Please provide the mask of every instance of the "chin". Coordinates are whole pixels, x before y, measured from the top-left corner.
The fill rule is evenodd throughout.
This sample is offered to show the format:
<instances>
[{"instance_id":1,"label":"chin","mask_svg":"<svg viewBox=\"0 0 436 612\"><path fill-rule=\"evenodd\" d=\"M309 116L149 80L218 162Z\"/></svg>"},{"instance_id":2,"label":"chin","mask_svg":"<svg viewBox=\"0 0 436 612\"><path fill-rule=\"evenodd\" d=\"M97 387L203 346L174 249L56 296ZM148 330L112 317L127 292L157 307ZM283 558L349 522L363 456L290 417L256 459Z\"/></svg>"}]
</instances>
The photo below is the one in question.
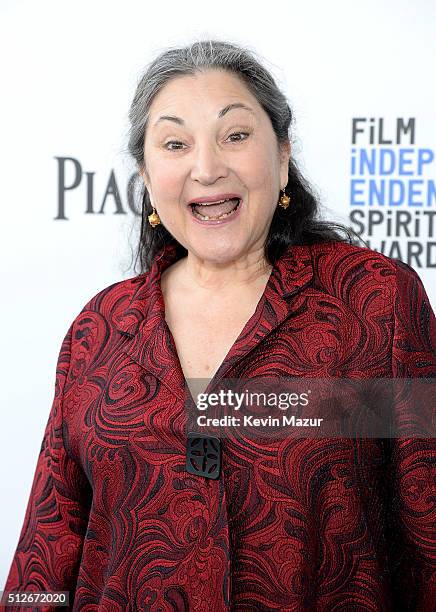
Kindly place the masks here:
<instances>
[{"instance_id":1,"label":"chin","mask_svg":"<svg viewBox=\"0 0 436 612\"><path fill-rule=\"evenodd\" d=\"M208 241L195 241L188 247L188 251L192 252L199 258L215 263L225 263L245 254L242 246L235 246L235 241L223 240L214 241L210 240Z\"/></svg>"}]
</instances>

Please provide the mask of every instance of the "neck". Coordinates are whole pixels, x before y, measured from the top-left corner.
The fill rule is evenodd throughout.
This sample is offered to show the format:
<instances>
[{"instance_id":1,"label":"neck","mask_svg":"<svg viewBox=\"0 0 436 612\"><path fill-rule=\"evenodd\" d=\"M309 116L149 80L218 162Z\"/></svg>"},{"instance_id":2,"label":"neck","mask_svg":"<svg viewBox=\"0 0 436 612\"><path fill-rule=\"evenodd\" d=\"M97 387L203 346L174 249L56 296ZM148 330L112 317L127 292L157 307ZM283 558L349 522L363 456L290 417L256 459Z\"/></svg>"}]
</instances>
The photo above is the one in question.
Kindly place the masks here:
<instances>
[{"instance_id":1,"label":"neck","mask_svg":"<svg viewBox=\"0 0 436 612\"><path fill-rule=\"evenodd\" d=\"M181 285L190 290L197 290L201 292L231 292L245 286L264 282L270 275L272 267L265 259L263 247L252 251L236 259L223 262L212 262L206 259L200 258L191 252L187 256L174 264L173 268L177 268L177 274Z\"/></svg>"}]
</instances>

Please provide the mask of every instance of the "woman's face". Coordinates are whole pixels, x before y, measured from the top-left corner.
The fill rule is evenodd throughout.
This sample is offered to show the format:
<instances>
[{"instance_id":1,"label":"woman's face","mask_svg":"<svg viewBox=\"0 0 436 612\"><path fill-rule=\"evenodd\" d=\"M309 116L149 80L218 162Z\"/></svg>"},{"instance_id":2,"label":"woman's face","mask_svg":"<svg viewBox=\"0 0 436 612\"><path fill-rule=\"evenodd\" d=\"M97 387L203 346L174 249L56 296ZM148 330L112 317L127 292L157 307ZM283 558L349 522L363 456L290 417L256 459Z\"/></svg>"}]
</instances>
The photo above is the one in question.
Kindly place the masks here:
<instances>
[{"instance_id":1,"label":"woman's face","mask_svg":"<svg viewBox=\"0 0 436 612\"><path fill-rule=\"evenodd\" d=\"M153 100L145 136L144 152L145 170L141 172L152 202L164 226L190 253L207 262L225 263L242 257L263 247L278 200L279 190L287 185L290 147L286 145L279 156L276 138L269 117L251 93L237 77L225 71L212 70L192 76L181 76L170 81ZM216 201L233 194L243 198L235 212L222 219L208 221L194 215L190 201L211 196ZM227 203L225 208L214 208L198 207L198 215L214 217L229 211L235 203ZM238 107L228 108L232 104L245 105Z\"/></svg>"}]
</instances>

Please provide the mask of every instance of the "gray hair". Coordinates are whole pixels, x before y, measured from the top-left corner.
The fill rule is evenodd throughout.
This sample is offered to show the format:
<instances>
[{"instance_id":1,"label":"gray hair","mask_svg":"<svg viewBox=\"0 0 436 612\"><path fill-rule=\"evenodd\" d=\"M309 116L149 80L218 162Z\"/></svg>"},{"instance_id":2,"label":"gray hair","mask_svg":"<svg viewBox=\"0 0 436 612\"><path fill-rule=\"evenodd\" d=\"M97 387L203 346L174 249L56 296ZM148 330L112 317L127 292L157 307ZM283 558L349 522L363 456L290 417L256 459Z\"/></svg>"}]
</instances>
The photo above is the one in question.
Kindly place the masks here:
<instances>
[{"instance_id":1,"label":"gray hair","mask_svg":"<svg viewBox=\"0 0 436 612\"><path fill-rule=\"evenodd\" d=\"M210 40L195 42L184 48L171 48L160 54L149 66L140 79L129 112L130 127L128 150L141 169L143 165L144 142L151 103L156 96L168 82L179 76L192 75L198 72L217 69L226 70L239 76L269 116L279 144L286 142L289 138L289 128L292 118L292 114L286 98L277 86L272 76L255 58L255 54L226 41Z\"/></svg>"},{"instance_id":2,"label":"gray hair","mask_svg":"<svg viewBox=\"0 0 436 612\"><path fill-rule=\"evenodd\" d=\"M146 161L144 157L144 144L150 107L155 97L170 80L185 75L194 75L198 72L210 70L225 70L240 78L268 115L277 139L277 149L290 140L289 132L293 116L286 97L280 90L269 71L256 58L255 53L226 41L209 40L195 42L185 47L167 49L154 59L139 80L129 112L130 127L128 141L128 150L140 169L146 171ZM265 244L265 257L270 264L274 264L288 246L330 241L359 242L359 238L352 229L341 224L318 219L320 204L310 185L302 175L292 155L289 160L287 191L291 198L291 204L285 211L281 206L276 207ZM158 253L169 244L174 244L180 257L187 255L187 251L162 224L152 228L148 222L148 215L153 211L147 189L142 184L141 226L136 258L140 263L139 272L142 273L150 269Z\"/></svg>"}]
</instances>

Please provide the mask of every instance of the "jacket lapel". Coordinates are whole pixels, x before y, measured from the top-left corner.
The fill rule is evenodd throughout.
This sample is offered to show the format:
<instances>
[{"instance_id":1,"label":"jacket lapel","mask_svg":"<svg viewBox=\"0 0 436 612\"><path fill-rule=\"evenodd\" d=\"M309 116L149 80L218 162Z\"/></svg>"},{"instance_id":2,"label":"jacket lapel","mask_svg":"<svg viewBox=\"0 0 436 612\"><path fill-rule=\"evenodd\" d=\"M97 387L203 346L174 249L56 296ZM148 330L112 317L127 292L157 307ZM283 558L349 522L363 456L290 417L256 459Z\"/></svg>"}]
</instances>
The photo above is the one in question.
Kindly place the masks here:
<instances>
[{"instance_id":1,"label":"jacket lapel","mask_svg":"<svg viewBox=\"0 0 436 612\"><path fill-rule=\"evenodd\" d=\"M166 268L177 260L176 248L172 245L167 245L153 264L149 272L138 277L139 285L129 304L117 321L116 326L121 333L129 337L130 341L123 349L132 359L157 378L175 395L181 399L185 398L186 381L181 367L173 337L165 320L165 306L160 286L160 276ZM287 249L274 266L264 292L254 313L245 326L207 387L207 392L224 377L239 360L243 358L260 343L290 315L294 296L310 284L313 278L313 267L310 246L292 246Z\"/></svg>"},{"instance_id":2,"label":"jacket lapel","mask_svg":"<svg viewBox=\"0 0 436 612\"><path fill-rule=\"evenodd\" d=\"M272 270L269 281L253 315L246 324L209 385L207 391L226 376L231 378L231 369L243 358L262 342L268 335L285 321L292 312L292 298L311 283L313 276L313 269L310 248L306 246L295 246L288 249L276 263Z\"/></svg>"}]
</instances>

